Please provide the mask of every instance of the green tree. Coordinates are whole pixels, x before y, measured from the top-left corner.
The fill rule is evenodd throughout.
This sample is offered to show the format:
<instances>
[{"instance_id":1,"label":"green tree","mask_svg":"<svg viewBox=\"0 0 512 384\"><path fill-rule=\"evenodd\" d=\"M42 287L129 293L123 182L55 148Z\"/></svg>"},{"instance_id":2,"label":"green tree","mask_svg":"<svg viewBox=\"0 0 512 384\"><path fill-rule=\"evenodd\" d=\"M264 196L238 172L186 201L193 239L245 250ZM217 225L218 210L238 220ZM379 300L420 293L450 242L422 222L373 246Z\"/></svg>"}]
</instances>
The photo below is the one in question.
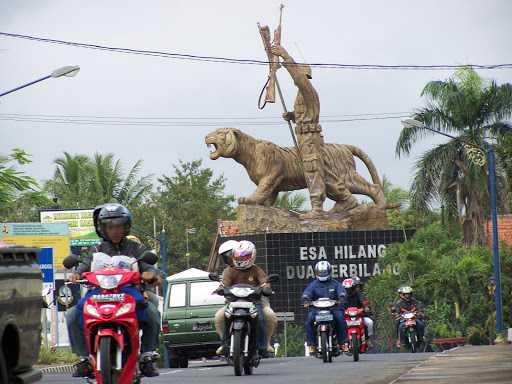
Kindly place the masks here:
<instances>
[{"instance_id":1,"label":"green tree","mask_svg":"<svg viewBox=\"0 0 512 384\"><path fill-rule=\"evenodd\" d=\"M285 192L280 192L274 204L274 207L295 211L302 211L305 209L305 205L307 201L307 197L302 193L294 193L290 191Z\"/></svg>"},{"instance_id":2,"label":"green tree","mask_svg":"<svg viewBox=\"0 0 512 384\"><path fill-rule=\"evenodd\" d=\"M500 163L503 167L503 171L505 172L507 181L508 192L506 196L506 202L508 202L508 212L512 211L512 133L508 133L501 136L498 139L496 150L498 156L500 160Z\"/></svg>"},{"instance_id":3,"label":"green tree","mask_svg":"<svg viewBox=\"0 0 512 384\"><path fill-rule=\"evenodd\" d=\"M132 207L141 203L151 190L151 175L139 177L142 161L138 160L125 175L120 159L115 159L114 154L100 154L96 153L92 159L84 155L73 155L65 152L63 157L55 160L56 168L53 178L46 183L45 188L50 194L57 198L60 206L68 208L75 207L90 207L107 202L117 202Z\"/></svg>"},{"instance_id":4,"label":"green tree","mask_svg":"<svg viewBox=\"0 0 512 384\"><path fill-rule=\"evenodd\" d=\"M31 161L28 153L21 149L15 148L9 156L0 156L0 207L3 207L14 199L21 192L33 190L35 191L37 187L37 182L32 178L26 175L21 171L17 169L17 164L22 166L30 163Z\"/></svg>"},{"instance_id":5,"label":"green tree","mask_svg":"<svg viewBox=\"0 0 512 384\"><path fill-rule=\"evenodd\" d=\"M510 124L504 121L512 116L512 84L507 83L500 85L493 81L485 81L472 69L466 68L456 72L454 76L444 81L431 81L424 88L421 95L426 97L426 106L415 113L414 118L437 130L457 136L457 140L451 140L425 152L416 163L416 170L411 189L411 204L419 210L427 211L437 202L441 201L442 205L452 214L457 215L463 231L464 243L468 245L486 243L484 223L488 210L488 195L487 188L482 188L486 183L486 167L475 161L475 153L471 146L465 146L462 142L468 142L484 148L484 138L488 136L499 136L507 129L511 128ZM397 156L409 155L414 144L423 138L434 133L422 127L408 127L403 129L396 145Z\"/></svg>"},{"instance_id":6,"label":"green tree","mask_svg":"<svg viewBox=\"0 0 512 384\"><path fill-rule=\"evenodd\" d=\"M158 179L159 185L157 191L143 204L134 210L134 232L150 241L153 233L153 217L158 224L158 231L163 225L167 238L170 273L174 273L187 267L186 252L186 229L195 228L197 233L189 235L190 266L198 268L205 268L207 264L211 246L217 231L217 220L222 218L229 219L234 217L233 204L235 200L233 195L225 195L225 180L223 176L214 177L213 172L210 168L204 168L200 160L188 162L181 162L173 167L173 174L169 176L165 175Z\"/></svg>"}]
</instances>

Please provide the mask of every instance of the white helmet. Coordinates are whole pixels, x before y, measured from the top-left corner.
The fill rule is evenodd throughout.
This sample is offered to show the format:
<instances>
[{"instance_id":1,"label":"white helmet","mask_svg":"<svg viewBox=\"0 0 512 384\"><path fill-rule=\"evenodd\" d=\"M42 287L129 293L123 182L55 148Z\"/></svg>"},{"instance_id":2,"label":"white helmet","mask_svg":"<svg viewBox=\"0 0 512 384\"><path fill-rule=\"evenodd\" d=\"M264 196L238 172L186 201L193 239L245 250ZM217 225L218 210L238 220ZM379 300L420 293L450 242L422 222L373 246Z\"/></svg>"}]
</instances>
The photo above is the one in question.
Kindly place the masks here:
<instances>
[{"instance_id":1,"label":"white helmet","mask_svg":"<svg viewBox=\"0 0 512 384\"><path fill-rule=\"evenodd\" d=\"M242 240L234 250L232 259L233 261L233 265L236 269L243 270L247 269L253 266L256 258L256 248L254 244L250 241Z\"/></svg>"},{"instance_id":2,"label":"white helmet","mask_svg":"<svg viewBox=\"0 0 512 384\"><path fill-rule=\"evenodd\" d=\"M235 240L229 240L222 243L219 248L218 253L222 258L225 264L230 265L232 264L232 257L234 249L239 245L239 242Z\"/></svg>"}]
</instances>

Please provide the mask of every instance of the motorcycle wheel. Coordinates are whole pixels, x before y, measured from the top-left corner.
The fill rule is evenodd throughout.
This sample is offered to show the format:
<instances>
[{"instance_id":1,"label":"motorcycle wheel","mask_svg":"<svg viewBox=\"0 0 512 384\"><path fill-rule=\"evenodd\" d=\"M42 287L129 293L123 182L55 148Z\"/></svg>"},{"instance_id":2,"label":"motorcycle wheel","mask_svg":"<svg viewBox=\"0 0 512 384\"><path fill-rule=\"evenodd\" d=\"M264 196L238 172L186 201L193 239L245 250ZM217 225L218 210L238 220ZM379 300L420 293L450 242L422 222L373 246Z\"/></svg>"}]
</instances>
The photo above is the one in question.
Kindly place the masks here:
<instances>
[{"instance_id":1,"label":"motorcycle wheel","mask_svg":"<svg viewBox=\"0 0 512 384\"><path fill-rule=\"evenodd\" d=\"M102 384L116 384L116 378L115 378L112 366L113 359L112 355L113 351L112 347L112 341L111 337L102 337L100 340L100 362L101 370L100 374L102 379Z\"/></svg>"},{"instance_id":2,"label":"motorcycle wheel","mask_svg":"<svg viewBox=\"0 0 512 384\"><path fill-rule=\"evenodd\" d=\"M328 363L329 361L329 354L330 354L328 350L328 337L327 332L323 331L325 332L321 332L321 345L322 355L322 359L324 363Z\"/></svg>"},{"instance_id":3,"label":"motorcycle wheel","mask_svg":"<svg viewBox=\"0 0 512 384\"><path fill-rule=\"evenodd\" d=\"M409 335L409 339L410 349L412 353L416 353L417 351L417 338L415 333L413 332L412 331Z\"/></svg>"},{"instance_id":4,"label":"motorcycle wheel","mask_svg":"<svg viewBox=\"0 0 512 384\"><path fill-rule=\"evenodd\" d=\"M179 367L182 368L188 368L189 364L188 358L187 357L183 357L179 359Z\"/></svg>"},{"instance_id":5,"label":"motorcycle wheel","mask_svg":"<svg viewBox=\"0 0 512 384\"><path fill-rule=\"evenodd\" d=\"M359 361L359 339L358 341L357 337L353 336L351 339L351 347L352 351L353 359L355 362Z\"/></svg>"},{"instance_id":6,"label":"motorcycle wheel","mask_svg":"<svg viewBox=\"0 0 512 384\"><path fill-rule=\"evenodd\" d=\"M7 365L1 346L0 349L0 382L3 383L8 383L8 372Z\"/></svg>"},{"instance_id":7,"label":"motorcycle wheel","mask_svg":"<svg viewBox=\"0 0 512 384\"><path fill-rule=\"evenodd\" d=\"M236 376L241 376L243 370L244 360L242 348L242 334L241 330L235 330L233 340L234 345L233 346L233 360L234 372Z\"/></svg>"}]
</instances>

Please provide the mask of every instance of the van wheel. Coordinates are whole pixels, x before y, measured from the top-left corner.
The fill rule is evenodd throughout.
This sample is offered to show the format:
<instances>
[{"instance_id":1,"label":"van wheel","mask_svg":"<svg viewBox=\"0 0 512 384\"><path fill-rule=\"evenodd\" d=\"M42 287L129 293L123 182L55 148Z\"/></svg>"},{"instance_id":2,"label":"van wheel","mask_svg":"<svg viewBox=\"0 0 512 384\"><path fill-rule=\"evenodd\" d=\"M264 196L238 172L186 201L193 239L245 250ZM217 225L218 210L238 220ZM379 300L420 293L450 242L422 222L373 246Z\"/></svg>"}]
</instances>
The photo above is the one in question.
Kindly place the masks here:
<instances>
[{"instance_id":1,"label":"van wheel","mask_svg":"<svg viewBox=\"0 0 512 384\"><path fill-rule=\"evenodd\" d=\"M189 362L188 363L188 358L184 357L183 357L179 359L179 367L182 368L188 368Z\"/></svg>"},{"instance_id":2,"label":"van wheel","mask_svg":"<svg viewBox=\"0 0 512 384\"><path fill-rule=\"evenodd\" d=\"M2 349L0 347L0 382L3 383L8 383L8 373L7 366Z\"/></svg>"},{"instance_id":3,"label":"van wheel","mask_svg":"<svg viewBox=\"0 0 512 384\"><path fill-rule=\"evenodd\" d=\"M170 359L169 357L169 367L172 368L179 368L179 364L180 362L179 358L175 357L171 357Z\"/></svg>"}]
</instances>

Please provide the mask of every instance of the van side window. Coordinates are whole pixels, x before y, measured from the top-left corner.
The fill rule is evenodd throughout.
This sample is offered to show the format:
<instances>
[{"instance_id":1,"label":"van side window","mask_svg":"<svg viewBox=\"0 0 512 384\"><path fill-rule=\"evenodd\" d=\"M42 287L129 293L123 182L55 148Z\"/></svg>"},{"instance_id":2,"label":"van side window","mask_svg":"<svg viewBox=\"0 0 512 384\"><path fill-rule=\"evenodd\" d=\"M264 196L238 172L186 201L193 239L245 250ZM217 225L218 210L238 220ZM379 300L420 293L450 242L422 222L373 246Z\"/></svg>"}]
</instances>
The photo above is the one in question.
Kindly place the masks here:
<instances>
[{"instance_id":1,"label":"van side window","mask_svg":"<svg viewBox=\"0 0 512 384\"><path fill-rule=\"evenodd\" d=\"M195 282L191 283L190 304L191 306L214 305L220 305L224 304L225 300L223 296L220 296L212 293L219 287L219 282L209 281L204 282Z\"/></svg>"},{"instance_id":2,"label":"van side window","mask_svg":"<svg viewBox=\"0 0 512 384\"><path fill-rule=\"evenodd\" d=\"M180 284L174 284L170 285L169 304L169 308L182 307L186 306L186 286L185 282Z\"/></svg>"}]
</instances>

